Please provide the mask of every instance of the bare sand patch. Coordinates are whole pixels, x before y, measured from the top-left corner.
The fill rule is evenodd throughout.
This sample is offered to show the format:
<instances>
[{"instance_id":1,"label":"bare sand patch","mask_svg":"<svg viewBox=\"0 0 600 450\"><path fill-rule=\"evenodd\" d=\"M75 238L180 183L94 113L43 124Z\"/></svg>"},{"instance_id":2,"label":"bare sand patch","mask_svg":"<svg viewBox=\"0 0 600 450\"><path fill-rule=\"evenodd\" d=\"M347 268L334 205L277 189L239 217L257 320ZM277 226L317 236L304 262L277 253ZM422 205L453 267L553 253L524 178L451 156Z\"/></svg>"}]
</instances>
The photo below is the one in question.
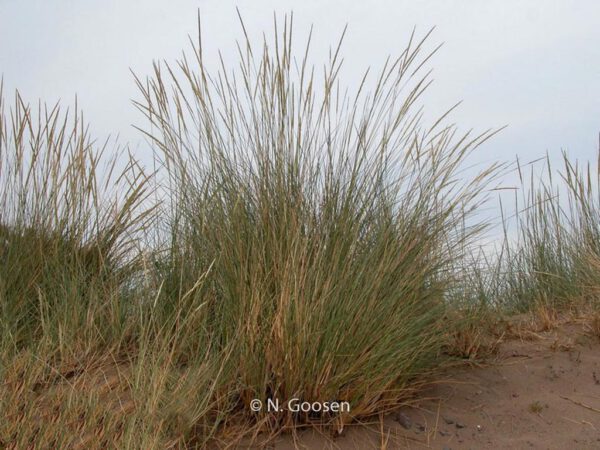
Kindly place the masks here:
<instances>
[{"instance_id":1,"label":"bare sand patch","mask_svg":"<svg viewBox=\"0 0 600 450\"><path fill-rule=\"evenodd\" d=\"M513 338L501 344L497 357L484 366L459 368L448 371L443 379L430 386L414 406L402 408L368 424L348 427L342 435L334 439L315 430L298 433L295 439L291 436L283 436L272 447L280 450L295 448L318 449L326 448L351 449L385 448L390 449L559 449L600 449L600 342L597 337L588 335L583 325L569 322L549 331L533 333L528 340Z\"/></svg>"}]
</instances>

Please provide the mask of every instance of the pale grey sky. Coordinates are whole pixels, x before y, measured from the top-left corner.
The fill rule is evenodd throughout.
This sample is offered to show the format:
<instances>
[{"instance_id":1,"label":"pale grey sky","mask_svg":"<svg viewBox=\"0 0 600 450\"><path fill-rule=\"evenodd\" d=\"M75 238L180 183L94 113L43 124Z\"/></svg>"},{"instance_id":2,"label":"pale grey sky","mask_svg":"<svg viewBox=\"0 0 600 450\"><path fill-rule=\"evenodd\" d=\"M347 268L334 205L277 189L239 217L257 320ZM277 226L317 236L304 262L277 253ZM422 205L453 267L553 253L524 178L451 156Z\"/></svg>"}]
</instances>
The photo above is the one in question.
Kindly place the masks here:
<instances>
[{"instance_id":1,"label":"pale grey sky","mask_svg":"<svg viewBox=\"0 0 600 450\"><path fill-rule=\"evenodd\" d=\"M401 52L414 25L421 34L436 26L429 45L445 44L432 62L435 81L426 99L428 110L435 115L462 99L463 103L453 118L463 128L481 130L508 124L508 128L482 149L478 160L512 159L518 154L525 161L540 157L547 151L554 156L564 149L579 159L594 159L600 127L600 1L494 1L341 1L306 0L302 1L248 0L229 1L155 0L131 1L117 0L0 0L0 73L4 76L5 94L10 95L16 87L31 101L41 98L51 102L60 99L68 105L76 95L95 135L120 134L121 140L136 143L141 137L129 125L144 123L129 101L138 97L129 68L141 75L149 74L152 59L175 60L188 45L187 36L196 34L196 13L200 9L206 50L213 55L219 49L233 59L234 40L242 37L235 8L239 7L248 28L253 36L272 31L273 11L282 14L293 10L297 42L300 47L310 26L314 25L313 50L319 59L338 38L346 23L349 27L344 47L346 78L359 76L368 66L379 67L387 56Z\"/></svg>"}]
</instances>

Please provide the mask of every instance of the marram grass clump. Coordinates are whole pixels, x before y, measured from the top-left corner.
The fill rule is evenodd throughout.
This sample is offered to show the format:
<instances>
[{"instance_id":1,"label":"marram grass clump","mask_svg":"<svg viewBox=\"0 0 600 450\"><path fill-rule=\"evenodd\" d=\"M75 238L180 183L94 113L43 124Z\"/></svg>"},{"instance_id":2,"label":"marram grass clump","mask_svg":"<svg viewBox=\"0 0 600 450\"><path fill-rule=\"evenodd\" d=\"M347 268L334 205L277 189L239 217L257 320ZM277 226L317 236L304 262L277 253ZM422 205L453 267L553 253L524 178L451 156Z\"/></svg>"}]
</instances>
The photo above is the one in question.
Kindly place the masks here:
<instances>
[{"instance_id":1,"label":"marram grass clump","mask_svg":"<svg viewBox=\"0 0 600 450\"><path fill-rule=\"evenodd\" d=\"M544 172L537 178L532 167L529 177L519 166L523 187L524 197L517 210L517 239L505 243L505 253L495 262L503 269L496 280L505 308L517 311L541 311L545 313L571 312L588 314L590 310L597 311L600 305L598 293L600 284L600 196L598 189L600 177L600 166L584 165L570 159L563 153L561 170L554 170L549 157L544 158Z\"/></svg>"},{"instance_id":2,"label":"marram grass clump","mask_svg":"<svg viewBox=\"0 0 600 450\"><path fill-rule=\"evenodd\" d=\"M71 111L61 110L60 106L28 105L17 91L13 104L8 105L0 85L0 418L0 448L67 448L81 429L83 434L91 432L100 419L110 416L110 408L99 406L94 386L80 390L74 388L92 369L122 355L134 339L135 322L131 318L131 310L134 303L131 280L141 269L136 248L148 216L148 211L140 207L147 195L145 177L132 159L119 168L123 161L90 138L77 106Z\"/></svg>"},{"instance_id":3,"label":"marram grass clump","mask_svg":"<svg viewBox=\"0 0 600 450\"><path fill-rule=\"evenodd\" d=\"M156 63L151 77L136 77L142 97L135 103L147 121L140 127L161 164L151 177L130 154L113 152L91 140L79 114L46 107L30 108L18 94L7 115L2 94L0 121L0 377L0 441L0 447L12 448L45 445L57 448L200 448L266 438L308 424L342 430L347 423L388 410L413 395L445 358L443 352L463 318L453 307L462 284L456 269L481 227L469 217L484 198L494 167L466 179L462 169L468 154L492 134L462 135L443 118L428 126L421 117L421 95L430 83L425 40L412 39L398 58L388 60L376 75L366 74L355 91L343 89L341 43L333 50L322 74L310 63L310 41L296 52L292 39L292 24L289 20L258 48L247 39L239 44L239 62L231 71L224 64L213 70L205 60L200 42L177 64ZM344 405L339 411L270 411L265 405L289 403Z\"/></svg>"},{"instance_id":4,"label":"marram grass clump","mask_svg":"<svg viewBox=\"0 0 600 450\"><path fill-rule=\"evenodd\" d=\"M192 316L189 348L200 342L214 354L227 353L228 378L222 387L231 393L231 408L263 430L276 430L308 421L333 424L340 429L355 418L384 411L410 396L441 359L440 353L451 325L447 295L456 281L451 268L480 227L465 228L466 219L483 198L494 168L467 180L458 173L467 154L490 135L460 135L442 119L429 127L422 122L418 105L430 78L421 72L429 57L423 54L424 41L412 40L397 59L389 59L374 78L367 73L355 93L343 90L340 46L333 50L322 74L310 64L309 42L295 53L290 20L273 37L256 48L247 40L238 44L240 60L232 71L222 67L213 71L204 59L201 41L193 47L193 54L172 65L156 63L152 77L136 79L143 96L136 104L150 122L143 130L158 150L168 179L170 203L164 209L166 231L162 236L165 251L156 255L162 287L158 301L172 315ZM252 400L284 403L293 398L308 402L349 401L352 411L333 415L287 411L252 411Z\"/></svg>"},{"instance_id":5,"label":"marram grass clump","mask_svg":"<svg viewBox=\"0 0 600 450\"><path fill-rule=\"evenodd\" d=\"M14 103L7 112L3 93L0 86L0 325L3 334L2 350L18 350L61 328L62 336L54 337L64 342L92 325L85 318L92 310L100 313L108 322L94 325L108 332L124 312L119 302L110 302L113 293L123 294L136 265L135 247L146 213L141 211L140 205L146 195L143 175L132 160L117 174L118 154L109 155L106 147L97 146L90 138L79 111L63 112L58 105L51 107L40 104L32 109L17 91Z\"/></svg>"}]
</instances>

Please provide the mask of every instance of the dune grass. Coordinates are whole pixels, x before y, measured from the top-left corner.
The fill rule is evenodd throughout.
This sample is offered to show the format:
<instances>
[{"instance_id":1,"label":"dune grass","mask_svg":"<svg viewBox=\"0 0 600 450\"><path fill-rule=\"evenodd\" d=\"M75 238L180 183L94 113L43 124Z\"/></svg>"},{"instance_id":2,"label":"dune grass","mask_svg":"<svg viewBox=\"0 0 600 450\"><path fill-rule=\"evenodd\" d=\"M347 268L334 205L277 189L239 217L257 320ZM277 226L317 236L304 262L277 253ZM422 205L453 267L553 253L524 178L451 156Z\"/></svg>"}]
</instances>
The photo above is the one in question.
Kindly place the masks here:
<instances>
[{"instance_id":1,"label":"dune grass","mask_svg":"<svg viewBox=\"0 0 600 450\"><path fill-rule=\"evenodd\" d=\"M543 313L572 312L596 310L598 306L598 268L600 228L600 210L598 184L600 174L599 167L589 164L582 166L577 162L571 161L564 152L560 170L554 170L549 157L542 160L543 168L540 174L532 168L528 175L522 167L518 166L521 183L522 201L516 201L515 238L506 237L502 245L502 251L488 262L484 269L489 274L487 291L482 296L490 303L496 302L501 309L510 313L516 313L539 310Z\"/></svg>"},{"instance_id":2,"label":"dune grass","mask_svg":"<svg viewBox=\"0 0 600 450\"><path fill-rule=\"evenodd\" d=\"M247 38L238 44L239 62L231 71L224 63L214 69L204 59L201 40L177 63L156 63L149 77L136 76L140 97L135 103L146 123L138 127L155 151L159 170L149 175L127 151L93 142L77 108L67 113L57 106L30 108L18 93L9 107L0 91L0 412L0 448L200 448L268 440L281 432L314 425L339 433L349 423L386 411L410 399L451 356L469 358L479 353L486 319L497 311L522 311L550 301L554 307L573 305L574 298L593 304L598 288L598 180L565 159L566 208L554 194L554 184L530 188L530 202L520 217L520 239L494 260L471 251L485 224L472 217L498 173L495 165L467 178L464 167L470 153L494 133L461 134L442 117L430 125L422 119L421 98L430 81L425 40L413 37L397 59L389 59L377 74L367 72L355 92L343 88L341 41L321 72L312 66L309 41L296 52L291 19L275 25L275 36L256 47ZM350 412L252 411L251 400L286 402L294 398L310 402L349 401Z\"/></svg>"},{"instance_id":3,"label":"dune grass","mask_svg":"<svg viewBox=\"0 0 600 450\"><path fill-rule=\"evenodd\" d=\"M339 86L342 61L337 47L320 77L310 64L308 43L296 60L292 47L291 21L286 21L281 32L257 49L247 40L240 43L240 62L232 73L222 67L213 73L204 61L201 42L193 46L193 55L173 64L156 64L152 77L137 80L143 99L136 104L150 122L143 131L156 146L169 176L169 204L164 213L167 230L163 237L165 252L156 262L162 282L158 303L187 319L192 351L202 351L203 346L218 355L227 352L230 378L225 382L235 408L260 431L275 431L307 421L332 425L339 430L354 419L389 409L412 394L432 368L438 367L452 316L448 314L448 295L456 281L451 268L481 227L465 228L465 220L484 197L495 168L488 169L469 180L458 174L467 155L491 134L461 135L441 120L431 126L423 125L417 105L429 77L419 72L429 57L422 54L423 41L412 40L398 59L390 59L375 77L372 89L367 73L357 93L345 93ZM289 411L252 413L251 399L286 401L293 398L310 401L348 400L352 406L351 414L319 415L299 414Z\"/></svg>"}]
</instances>

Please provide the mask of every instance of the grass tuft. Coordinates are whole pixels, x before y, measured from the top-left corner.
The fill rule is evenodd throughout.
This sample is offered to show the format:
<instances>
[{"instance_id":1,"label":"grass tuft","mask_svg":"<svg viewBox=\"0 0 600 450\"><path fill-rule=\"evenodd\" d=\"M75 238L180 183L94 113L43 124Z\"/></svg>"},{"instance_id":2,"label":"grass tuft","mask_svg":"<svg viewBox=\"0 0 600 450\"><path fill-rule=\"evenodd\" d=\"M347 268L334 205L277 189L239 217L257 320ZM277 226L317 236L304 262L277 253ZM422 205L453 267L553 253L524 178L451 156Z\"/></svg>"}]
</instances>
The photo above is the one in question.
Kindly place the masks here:
<instances>
[{"instance_id":1,"label":"grass tuft","mask_svg":"<svg viewBox=\"0 0 600 450\"><path fill-rule=\"evenodd\" d=\"M494 353L506 334L530 337L556 326L566 311L586 318L589 334L600 335L598 304L600 280L599 170L572 163L565 155L558 179L550 165L538 185L521 174L524 195L517 219L517 239L511 239L507 224L499 254L475 250L485 224L474 213L484 203L501 166L494 165L477 173L464 169L470 153L495 133L461 134L444 116L429 124L423 119L422 96L430 84L428 38L413 36L398 58L389 58L378 72L367 71L355 89L344 88L341 39L321 71L311 58L310 41L296 50L291 17L275 23L274 36L255 46L242 23L245 39L238 43L239 57L232 70L222 58L215 68L206 60L201 38L177 63L155 63L149 77L136 76L140 97L135 103L146 123L139 128L154 151L158 169L150 176L128 151L93 141L76 105L73 112L42 104L32 107L17 93L9 106L0 86L0 417L0 448L25 448L45 445L55 448L197 448L264 443L283 432L313 425L340 434L348 423L384 413L408 400L449 360L479 360ZM294 411L286 408L292 398L304 402L349 402L351 411ZM508 321L506 316L524 312L535 314L535 333L528 322ZM282 404L282 410L252 411L252 400ZM539 415L542 408L532 403L528 410Z\"/></svg>"},{"instance_id":2,"label":"grass tuft","mask_svg":"<svg viewBox=\"0 0 600 450\"><path fill-rule=\"evenodd\" d=\"M193 53L174 64L155 64L153 76L137 80L143 98L136 104L150 124L142 130L159 151L167 176L171 201L165 208L164 252L158 252L155 264L162 288L157 303L163 306L165 317L181 317L181 359L191 352L206 351L218 359L226 351L227 374L223 388L230 392L231 408L263 431L274 432L310 421L342 428L346 422L390 408L408 397L440 361L442 348L454 319L448 312L449 295L457 281L450 270L481 226L465 229L464 223L482 199L494 169L486 170L470 179L460 178L461 165L470 152L492 134L461 135L441 119L432 126L423 125L417 104L430 79L421 69L429 58L423 51L425 40L413 39L397 59L389 59L373 80L366 74L356 93L342 90L340 44L333 51L321 77L317 76L309 58L309 43L296 54L292 41L292 21L287 19L272 39L256 49L249 40L239 43L239 62L235 70L208 67L201 43L193 45ZM350 401L352 413L311 415L289 411L252 413L251 399L285 401L295 398L308 402Z\"/></svg>"}]
</instances>

